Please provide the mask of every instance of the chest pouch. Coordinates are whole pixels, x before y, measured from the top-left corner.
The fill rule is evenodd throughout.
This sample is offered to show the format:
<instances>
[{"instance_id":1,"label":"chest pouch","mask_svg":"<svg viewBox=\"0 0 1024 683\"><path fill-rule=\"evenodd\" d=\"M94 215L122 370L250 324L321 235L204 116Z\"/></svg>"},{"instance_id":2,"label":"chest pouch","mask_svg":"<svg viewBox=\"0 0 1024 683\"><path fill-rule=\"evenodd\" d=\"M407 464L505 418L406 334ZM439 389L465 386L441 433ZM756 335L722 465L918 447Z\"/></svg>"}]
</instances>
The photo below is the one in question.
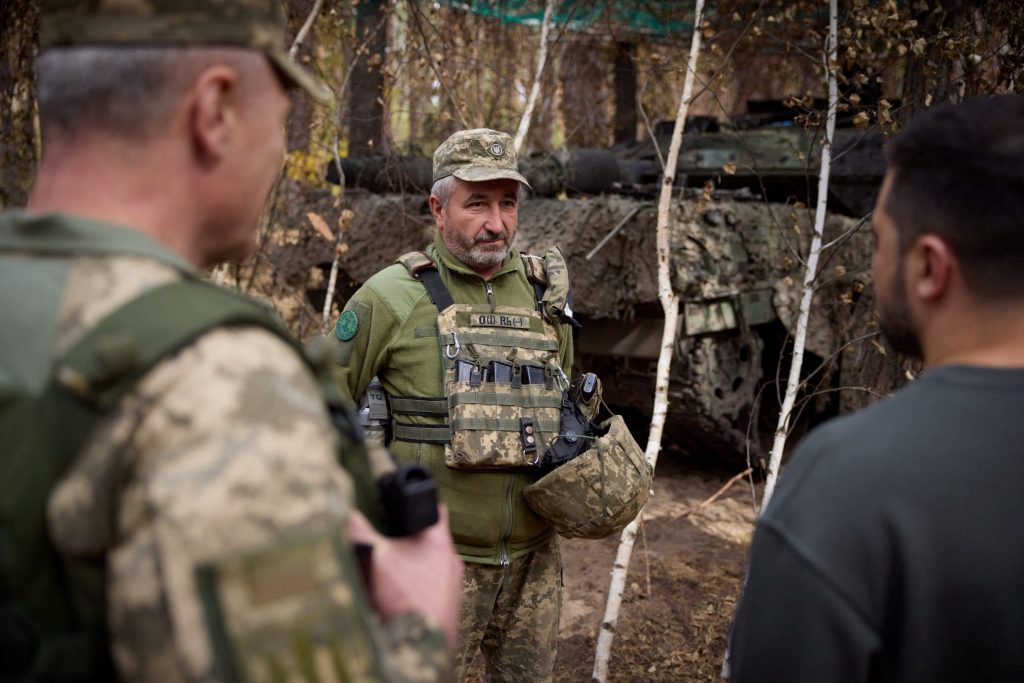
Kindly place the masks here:
<instances>
[{"instance_id":1,"label":"chest pouch","mask_svg":"<svg viewBox=\"0 0 1024 683\"><path fill-rule=\"evenodd\" d=\"M504 469L536 466L558 435L563 391L567 382L558 363L558 339L556 329L535 310L482 304L452 304L440 312L438 320L451 439L444 447L447 466L458 469Z\"/></svg>"}]
</instances>

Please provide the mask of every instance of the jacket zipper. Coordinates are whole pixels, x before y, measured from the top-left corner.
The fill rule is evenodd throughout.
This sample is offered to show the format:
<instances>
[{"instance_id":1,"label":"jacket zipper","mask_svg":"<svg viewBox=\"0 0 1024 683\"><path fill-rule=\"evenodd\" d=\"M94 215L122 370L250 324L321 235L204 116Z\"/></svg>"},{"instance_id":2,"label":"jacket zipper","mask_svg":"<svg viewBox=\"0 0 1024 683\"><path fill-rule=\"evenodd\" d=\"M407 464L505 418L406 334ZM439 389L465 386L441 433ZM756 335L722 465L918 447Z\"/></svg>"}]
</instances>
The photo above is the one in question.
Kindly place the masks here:
<instances>
[{"instance_id":1,"label":"jacket zipper","mask_svg":"<svg viewBox=\"0 0 1024 683\"><path fill-rule=\"evenodd\" d=\"M510 556L508 542L511 537L513 528L513 497L515 482L515 476L509 473L507 481L505 501L504 502L506 522L503 536L499 542L499 558L501 566L507 570L510 564ZM484 283L487 300L493 311L496 307L492 285L490 281L485 281Z\"/></svg>"},{"instance_id":2,"label":"jacket zipper","mask_svg":"<svg viewBox=\"0 0 1024 683\"><path fill-rule=\"evenodd\" d=\"M513 520L513 507L512 502L515 480L515 475L509 473L507 481L505 504L506 525L505 526L504 534L499 543L500 565L506 569L509 567L510 561L508 542L512 534Z\"/></svg>"},{"instance_id":3,"label":"jacket zipper","mask_svg":"<svg viewBox=\"0 0 1024 683\"><path fill-rule=\"evenodd\" d=\"M493 294L492 286L490 282L484 282L487 299L493 311L495 309L496 305Z\"/></svg>"}]
</instances>

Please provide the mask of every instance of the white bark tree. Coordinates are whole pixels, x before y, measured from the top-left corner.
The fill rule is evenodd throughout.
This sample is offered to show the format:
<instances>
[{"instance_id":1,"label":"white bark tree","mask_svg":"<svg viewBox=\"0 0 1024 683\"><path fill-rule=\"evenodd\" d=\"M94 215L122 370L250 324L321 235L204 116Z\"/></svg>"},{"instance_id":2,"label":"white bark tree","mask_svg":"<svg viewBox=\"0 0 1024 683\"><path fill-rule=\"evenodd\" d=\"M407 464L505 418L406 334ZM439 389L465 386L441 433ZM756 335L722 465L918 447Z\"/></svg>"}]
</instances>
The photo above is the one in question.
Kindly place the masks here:
<instances>
[{"instance_id":1,"label":"white bark tree","mask_svg":"<svg viewBox=\"0 0 1024 683\"><path fill-rule=\"evenodd\" d=\"M811 245L807 261L794 340L793 354L786 388L772 447L761 508L762 513L767 506L774 491L789 431L795 403L800 387L800 378L806 341L809 316L815 287L818 261L822 251L822 241L826 212L832 152L838 98L837 89L837 0L830 0L830 18L828 39L823 56L828 85L828 107L825 139L821 149L821 155L814 226Z\"/></svg>"},{"instance_id":2,"label":"white bark tree","mask_svg":"<svg viewBox=\"0 0 1024 683\"><path fill-rule=\"evenodd\" d=\"M652 469L656 466L668 407L668 390L671 364L674 352L679 313L679 296L673 291L670 267L670 235L669 226L676 169L701 46L704 0L695 0L693 32L682 93L680 98L659 198L657 224L657 247L659 298L663 308L665 319L657 370L653 412L645 456ZM613 567L606 608L597 644L592 679L604 683L608 672L608 663L635 538L640 521L639 517L623 530Z\"/></svg>"},{"instance_id":3,"label":"white bark tree","mask_svg":"<svg viewBox=\"0 0 1024 683\"><path fill-rule=\"evenodd\" d=\"M548 37L553 13L554 0L547 0L542 23L540 43L538 52L537 67L530 94L514 140L514 147L518 155L526 138L531 124L532 116L540 92L543 74L549 49Z\"/></svg>"}]
</instances>

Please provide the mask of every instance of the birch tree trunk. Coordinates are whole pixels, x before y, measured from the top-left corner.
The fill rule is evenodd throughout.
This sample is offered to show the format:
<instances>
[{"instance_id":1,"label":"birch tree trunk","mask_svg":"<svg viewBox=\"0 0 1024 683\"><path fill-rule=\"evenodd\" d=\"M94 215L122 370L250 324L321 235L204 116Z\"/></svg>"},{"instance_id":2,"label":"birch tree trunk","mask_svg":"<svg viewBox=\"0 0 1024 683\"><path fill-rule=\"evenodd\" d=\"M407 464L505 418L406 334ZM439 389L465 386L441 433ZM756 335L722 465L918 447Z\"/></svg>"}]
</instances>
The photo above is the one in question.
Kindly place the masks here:
<instances>
[{"instance_id":1,"label":"birch tree trunk","mask_svg":"<svg viewBox=\"0 0 1024 683\"><path fill-rule=\"evenodd\" d=\"M679 299L672 287L670 267L670 242L669 225L676 168L700 50L704 0L695 0L693 32L682 94L679 103L659 197L657 225L657 246L659 298L663 307L665 320L657 369L653 413L645 456L652 469L656 466L668 407L668 391L671 362L673 358L679 311ZM635 520L623 530L613 566L605 612L597 643L592 680L604 683L608 672L608 663L627 575L629 563L640 519Z\"/></svg>"},{"instance_id":2,"label":"birch tree trunk","mask_svg":"<svg viewBox=\"0 0 1024 683\"><path fill-rule=\"evenodd\" d=\"M813 296L818 263L822 247L822 238L826 213L833 140L837 107L837 0L830 0L830 16L829 31L824 60L828 84L828 107L825 142L822 146L814 227L810 251L808 256L794 341L793 355L787 385L772 446L761 509L762 514L773 494L787 438L796 397L800 386L800 378L805 347L809 314Z\"/></svg>"},{"instance_id":3,"label":"birch tree trunk","mask_svg":"<svg viewBox=\"0 0 1024 683\"><path fill-rule=\"evenodd\" d=\"M547 0L542 24L540 44L538 55L537 67L530 94L514 140L514 147L518 155L529 131L533 112L539 95L549 47L548 42L548 37L553 10L554 0Z\"/></svg>"}]
</instances>

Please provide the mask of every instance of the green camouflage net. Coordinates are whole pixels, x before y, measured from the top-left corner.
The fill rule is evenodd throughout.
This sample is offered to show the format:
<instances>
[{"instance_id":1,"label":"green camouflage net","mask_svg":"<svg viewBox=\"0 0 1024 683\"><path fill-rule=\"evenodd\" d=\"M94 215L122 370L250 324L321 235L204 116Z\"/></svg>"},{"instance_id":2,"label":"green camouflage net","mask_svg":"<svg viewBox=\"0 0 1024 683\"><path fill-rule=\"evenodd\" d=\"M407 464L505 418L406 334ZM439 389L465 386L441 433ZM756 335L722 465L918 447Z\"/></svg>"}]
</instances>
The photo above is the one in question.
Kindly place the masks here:
<instances>
[{"instance_id":1,"label":"green camouflage net","mask_svg":"<svg viewBox=\"0 0 1024 683\"><path fill-rule=\"evenodd\" d=\"M594 31L610 27L659 36L691 32L693 27L692 9L681 9L679 1L667 0L556 0L552 21L576 31ZM538 0L439 0L439 4L471 12L480 16L495 18L505 23L524 24L541 24L544 14L544 1Z\"/></svg>"}]
</instances>

